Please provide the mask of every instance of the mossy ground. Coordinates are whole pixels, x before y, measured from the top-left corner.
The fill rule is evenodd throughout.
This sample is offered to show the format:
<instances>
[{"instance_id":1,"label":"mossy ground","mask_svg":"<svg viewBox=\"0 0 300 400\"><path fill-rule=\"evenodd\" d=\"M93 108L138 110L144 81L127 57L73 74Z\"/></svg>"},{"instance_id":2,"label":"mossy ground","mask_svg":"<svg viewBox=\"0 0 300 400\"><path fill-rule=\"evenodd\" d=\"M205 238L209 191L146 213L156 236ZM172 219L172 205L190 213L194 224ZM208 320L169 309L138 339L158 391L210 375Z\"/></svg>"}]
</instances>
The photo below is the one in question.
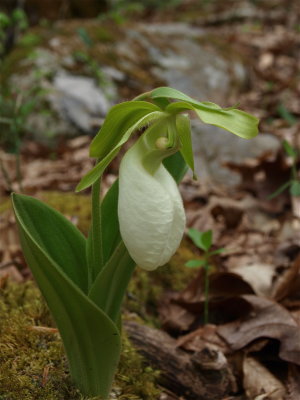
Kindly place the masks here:
<instances>
[{"instance_id":1,"label":"mossy ground","mask_svg":"<svg viewBox=\"0 0 300 400\"><path fill-rule=\"evenodd\" d=\"M0 292L0 400L88 400L81 395L73 385L69 377L67 363L61 341L55 330L49 328L54 326L46 305L42 298L38 289L33 281L28 281L23 284L5 282ZM132 400L153 400L158 398L159 391L155 386L156 372L145 366L142 359L132 347L128 340L124 337L123 344L123 352L118 373L116 377L114 390L117 396L112 398Z\"/></svg>"}]
</instances>

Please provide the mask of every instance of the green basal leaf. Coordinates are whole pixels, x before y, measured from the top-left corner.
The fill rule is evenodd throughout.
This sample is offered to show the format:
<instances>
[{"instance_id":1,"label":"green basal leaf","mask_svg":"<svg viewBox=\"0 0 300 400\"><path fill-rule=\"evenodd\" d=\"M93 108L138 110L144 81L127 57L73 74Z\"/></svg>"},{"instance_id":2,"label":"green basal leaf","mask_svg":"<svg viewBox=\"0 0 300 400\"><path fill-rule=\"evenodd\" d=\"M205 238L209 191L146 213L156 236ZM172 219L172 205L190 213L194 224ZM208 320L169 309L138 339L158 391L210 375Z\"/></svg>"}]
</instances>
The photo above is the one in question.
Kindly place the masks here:
<instances>
[{"instance_id":1,"label":"green basal leaf","mask_svg":"<svg viewBox=\"0 0 300 400\"><path fill-rule=\"evenodd\" d=\"M101 160L97 163L95 167L84 176L79 183L76 188L76 192L83 190L90 186L99 178L100 178L106 168L110 163L116 156L122 147L134 132L149 123L157 120L166 116L166 114L160 111L156 111L149 113L141 118L134 124L130 126L128 130L124 132L120 140L114 148Z\"/></svg>"},{"instance_id":2,"label":"green basal leaf","mask_svg":"<svg viewBox=\"0 0 300 400\"><path fill-rule=\"evenodd\" d=\"M101 178L93 184L92 189L92 198L91 223L86 244L86 254L88 266L88 286L89 288L104 265L103 256L102 230L101 207L100 197L101 185Z\"/></svg>"},{"instance_id":3,"label":"green basal leaf","mask_svg":"<svg viewBox=\"0 0 300 400\"><path fill-rule=\"evenodd\" d=\"M300 196L300 182L296 180L293 180L291 185L290 190L291 195L296 197Z\"/></svg>"},{"instance_id":4,"label":"green basal leaf","mask_svg":"<svg viewBox=\"0 0 300 400\"><path fill-rule=\"evenodd\" d=\"M190 119L188 115L180 114L178 114L176 118L176 124L177 132L178 132L182 147L180 151L184 159L187 164L191 169L193 172L195 178L194 163L194 159L192 146L191 131Z\"/></svg>"},{"instance_id":5,"label":"green basal leaf","mask_svg":"<svg viewBox=\"0 0 300 400\"><path fill-rule=\"evenodd\" d=\"M149 114L156 111L161 111L161 109L152 103L141 101L130 101L121 103L112 107L105 119L104 123L100 130L93 140L90 147L90 156L101 159L111 152L119 143L122 139L125 133L133 126L144 117Z\"/></svg>"},{"instance_id":6,"label":"green basal leaf","mask_svg":"<svg viewBox=\"0 0 300 400\"><path fill-rule=\"evenodd\" d=\"M102 223L102 233L103 253L103 257L104 263L106 263L121 240L119 228L118 211L118 180L116 180L111 187L105 196L103 200L101 205Z\"/></svg>"},{"instance_id":7,"label":"green basal leaf","mask_svg":"<svg viewBox=\"0 0 300 400\"><path fill-rule=\"evenodd\" d=\"M64 263L64 258L55 257L47 253L48 247L47 240L53 244L52 239L53 229L48 238L44 237L44 232L50 228L43 218L45 217L50 221L44 208L26 196L13 195L13 203L20 235L22 247L26 260L45 298L59 330L68 358L72 378L83 393L89 396L101 396L107 400L120 354L121 344L119 331L115 324L104 314L102 310L85 295L67 275ZM75 254L80 252L84 258L84 251L74 248L72 233L69 242L69 247L58 247L67 260L71 251ZM63 228L60 234L61 227L55 232L59 234L59 239L65 240L64 234L71 229ZM52 212L52 216L57 222L59 218ZM42 222L38 224L38 216ZM62 265L57 263L62 261Z\"/></svg>"},{"instance_id":8,"label":"green basal leaf","mask_svg":"<svg viewBox=\"0 0 300 400\"><path fill-rule=\"evenodd\" d=\"M190 260L184 264L186 265L184 266L191 268L198 268L205 265L206 264L206 260Z\"/></svg>"},{"instance_id":9,"label":"green basal leaf","mask_svg":"<svg viewBox=\"0 0 300 400\"><path fill-rule=\"evenodd\" d=\"M86 239L74 225L58 212L35 198L28 196L14 194L12 197L13 201L13 205L18 218L21 218L24 225L32 237L39 245L44 252L56 263L60 266L69 279L86 293L88 288L87 275L87 270L85 254L85 247Z\"/></svg>"},{"instance_id":10,"label":"green basal leaf","mask_svg":"<svg viewBox=\"0 0 300 400\"><path fill-rule=\"evenodd\" d=\"M89 293L89 296L117 325L120 314L120 308L130 279L135 266L134 262L131 258L122 240L114 251L111 257L103 269L98 275Z\"/></svg>"}]
</instances>

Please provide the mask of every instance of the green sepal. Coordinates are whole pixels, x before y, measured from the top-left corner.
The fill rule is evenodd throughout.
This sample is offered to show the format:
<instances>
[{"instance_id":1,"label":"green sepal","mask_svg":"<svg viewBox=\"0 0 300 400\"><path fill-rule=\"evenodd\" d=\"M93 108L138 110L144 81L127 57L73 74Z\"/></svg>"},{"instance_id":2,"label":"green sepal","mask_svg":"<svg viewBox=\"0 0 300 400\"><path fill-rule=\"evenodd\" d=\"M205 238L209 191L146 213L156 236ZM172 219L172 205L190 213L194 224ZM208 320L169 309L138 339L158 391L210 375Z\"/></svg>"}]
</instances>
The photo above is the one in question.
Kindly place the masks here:
<instances>
[{"instance_id":1,"label":"green sepal","mask_svg":"<svg viewBox=\"0 0 300 400\"><path fill-rule=\"evenodd\" d=\"M126 131L122 130L127 125L124 121L124 126L119 128L118 136L119 140L113 148L107 150L109 153L102 152L99 157L100 159L96 166L83 177L77 186L76 189L77 192L87 188L92 185L95 181L101 177L105 169L116 156L120 150L123 144L125 144L133 133L137 130L150 123L166 116L166 114L160 111L149 112L138 119L137 121L133 122L141 113L137 110L134 114L130 120L132 123ZM103 137L103 143L105 138L105 135L109 137L118 134L113 132L108 133L106 128L106 130L100 130L100 132ZM98 145L100 143L100 139L97 142ZM109 113L107 117L106 122L109 117ZM92 142L91 147L92 148L94 142ZM123 134L120 137L120 132ZM139 102L132 102L135 103L141 103ZM97 136L93 139L96 140ZM105 122L103 126L105 126Z\"/></svg>"},{"instance_id":2,"label":"green sepal","mask_svg":"<svg viewBox=\"0 0 300 400\"><path fill-rule=\"evenodd\" d=\"M84 176L76 187L75 191L78 192L83 190L89 187L95 183L102 175L105 169L116 156L121 148L117 148L111 152L103 159L98 163Z\"/></svg>"},{"instance_id":3,"label":"green sepal","mask_svg":"<svg viewBox=\"0 0 300 400\"><path fill-rule=\"evenodd\" d=\"M98 133L93 140L90 147L90 156L101 159L113 150L118 144L127 130L134 125L141 119L152 112L161 111L161 109L152 103L141 101L128 101L116 105L112 107L106 117L103 125Z\"/></svg>"},{"instance_id":4,"label":"green sepal","mask_svg":"<svg viewBox=\"0 0 300 400\"><path fill-rule=\"evenodd\" d=\"M215 103L207 102L200 102L175 89L167 87L162 87L155 89L149 93L149 98L154 99L165 98L178 100L178 102L172 103L166 107L165 111L170 112L178 112L190 109L195 111L200 119L205 123L211 124L227 130L243 138L248 139L255 137L258 133L258 124L259 120L255 117L245 112L231 107L223 109Z\"/></svg>"},{"instance_id":5,"label":"green sepal","mask_svg":"<svg viewBox=\"0 0 300 400\"><path fill-rule=\"evenodd\" d=\"M192 110L196 112L197 116L205 123L217 126L245 139L250 139L254 137L258 134L258 119L255 117L241 110L231 108L229 109L223 109L216 104L208 102L204 102L199 105L195 105L185 102L176 102L169 105L165 110L169 112L176 112L176 113L188 110Z\"/></svg>"},{"instance_id":6,"label":"green sepal","mask_svg":"<svg viewBox=\"0 0 300 400\"><path fill-rule=\"evenodd\" d=\"M178 114L176 117L176 124L177 132L178 132L181 143L181 153L184 159L187 164L191 169L193 173L194 178L196 178L194 167L194 160L192 144L190 119L188 115L182 114Z\"/></svg>"},{"instance_id":7,"label":"green sepal","mask_svg":"<svg viewBox=\"0 0 300 400\"><path fill-rule=\"evenodd\" d=\"M211 109L208 111L199 107L195 107L195 111L201 120L205 123L217 126L224 129L229 131L234 134L242 138L246 139L250 139L254 137L258 134L258 122L259 122L257 118L241 110L235 109L230 109L224 110L216 104L206 102L202 104L211 106Z\"/></svg>"},{"instance_id":8,"label":"green sepal","mask_svg":"<svg viewBox=\"0 0 300 400\"><path fill-rule=\"evenodd\" d=\"M28 219L35 219L37 214L32 202L25 196L13 195L13 203L20 235L21 243L25 258L46 300L60 333L68 359L72 378L83 394L90 396L100 396L104 399L108 398L115 371L119 360L121 348L120 334L117 327L100 308L85 295L64 272L63 266L58 264L46 251L43 244L43 240L39 237L40 230L45 231L45 227L40 226L33 229Z\"/></svg>"}]
</instances>

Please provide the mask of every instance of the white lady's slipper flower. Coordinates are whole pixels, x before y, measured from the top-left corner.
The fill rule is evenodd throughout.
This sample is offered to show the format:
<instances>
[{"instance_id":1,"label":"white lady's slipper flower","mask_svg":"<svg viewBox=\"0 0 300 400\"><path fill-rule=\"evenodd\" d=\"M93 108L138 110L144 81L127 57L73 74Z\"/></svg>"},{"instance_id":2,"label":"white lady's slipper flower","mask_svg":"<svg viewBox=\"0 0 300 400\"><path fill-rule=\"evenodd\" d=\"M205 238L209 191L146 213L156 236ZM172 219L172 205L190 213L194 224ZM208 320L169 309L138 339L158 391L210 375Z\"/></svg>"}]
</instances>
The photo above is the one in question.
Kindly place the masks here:
<instances>
[{"instance_id":1,"label":"white lady's slipper flower","mask_svg":"<svg viewBox=\"0 0 300 400\"><path fill-rule=\"evenodd\" d=\"M121 163L119 173L119 193L118 212L121 236L133 260L143 269L152 270L167 263L178 247L183 236L185 225L185 215L182 200L177 186L173 178L161 162L168 150L166 148L168 140L163 137L155 139L153 149L148 149L142 136L126 153Z\"/></svg>"}]
</instances>

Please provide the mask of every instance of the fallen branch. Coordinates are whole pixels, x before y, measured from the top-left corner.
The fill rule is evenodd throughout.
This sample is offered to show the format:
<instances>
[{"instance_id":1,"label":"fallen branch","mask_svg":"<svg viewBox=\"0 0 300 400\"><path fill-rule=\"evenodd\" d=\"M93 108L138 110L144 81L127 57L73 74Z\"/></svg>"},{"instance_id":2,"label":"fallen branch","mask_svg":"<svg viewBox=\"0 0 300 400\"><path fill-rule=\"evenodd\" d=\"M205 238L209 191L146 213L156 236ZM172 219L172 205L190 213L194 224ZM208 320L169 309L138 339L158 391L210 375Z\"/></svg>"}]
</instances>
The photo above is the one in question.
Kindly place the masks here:
<instances>
[{"instance_id":1,"label":"fallen branch","mask_svg":"<svg viewBox=\"0 0 300 400\"><path fill-rule=\"evenodd\" d=\"M161 371L160 378L160 384L180 396L184 396L185 400L219 400L236 390L236 384L229 366L225 357L222 352L206 348L201 351L190 354L176 347L176 340L163 331L140 325L134 322L126 321L125 328L129 337L138 350L147 360L152 367Z\"/></svg>"}]
</instances>

